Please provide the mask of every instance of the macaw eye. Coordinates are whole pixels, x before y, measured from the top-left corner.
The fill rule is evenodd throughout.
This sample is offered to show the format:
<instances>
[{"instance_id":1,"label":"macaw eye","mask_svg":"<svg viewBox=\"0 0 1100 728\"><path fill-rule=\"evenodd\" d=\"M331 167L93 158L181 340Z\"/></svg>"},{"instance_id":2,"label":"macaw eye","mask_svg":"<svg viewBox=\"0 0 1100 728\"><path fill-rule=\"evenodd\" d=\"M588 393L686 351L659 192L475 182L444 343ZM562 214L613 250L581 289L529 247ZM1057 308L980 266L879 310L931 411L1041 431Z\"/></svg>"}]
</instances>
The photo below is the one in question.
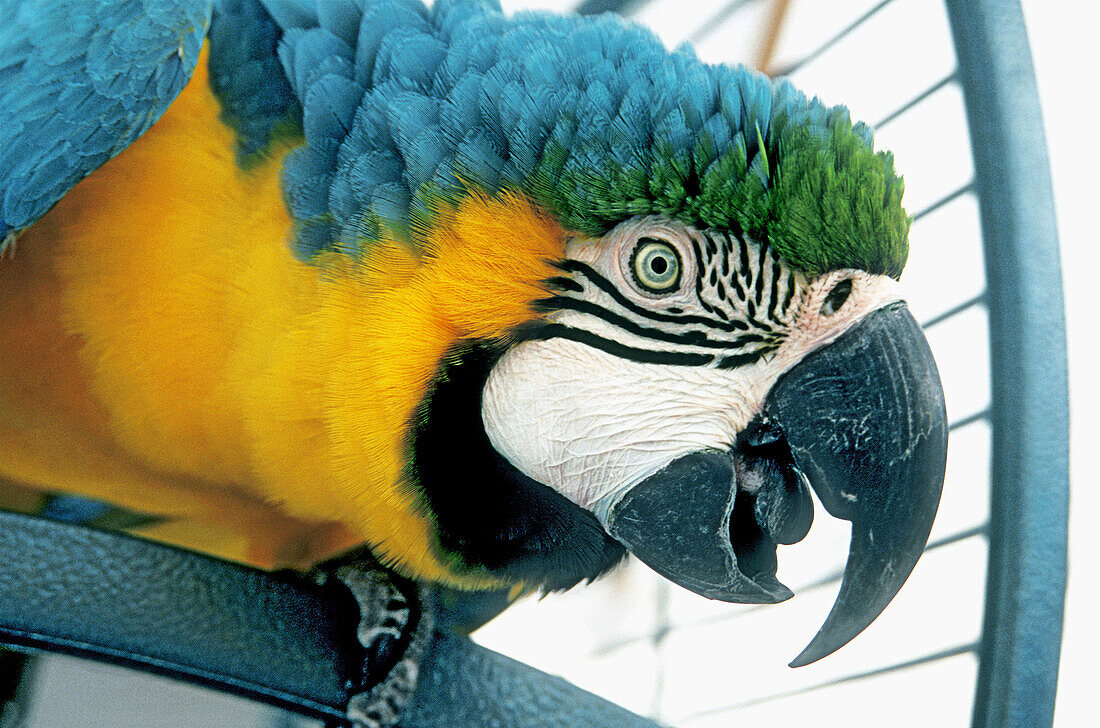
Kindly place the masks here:
<instances>
[{"instance_id":1,"label":"macaw eye","mask_svg":"<svg viewBox=\"0 0 1100 728\"><path fill-rule=\"evenodd\" d=\"M656 238L644 237L639 240L632 257L631 268L635 281L643 290L653 293L668 293L678 287L681 275L681 261L678 251L668 242Z\"/></svg>"},{"instance_id":2,"label":"macaw eye","mask_svg":"<svg viewBox=\"0 0 1100 728\"><path fill-rule=\"evenodd\" d=\"M851 279L845 279L836 284L827 295L822 305L821 310L822 315L826 316L830 316L842 307L851 293L852 287L852 283Z\"/></svg>"}]
</instances>

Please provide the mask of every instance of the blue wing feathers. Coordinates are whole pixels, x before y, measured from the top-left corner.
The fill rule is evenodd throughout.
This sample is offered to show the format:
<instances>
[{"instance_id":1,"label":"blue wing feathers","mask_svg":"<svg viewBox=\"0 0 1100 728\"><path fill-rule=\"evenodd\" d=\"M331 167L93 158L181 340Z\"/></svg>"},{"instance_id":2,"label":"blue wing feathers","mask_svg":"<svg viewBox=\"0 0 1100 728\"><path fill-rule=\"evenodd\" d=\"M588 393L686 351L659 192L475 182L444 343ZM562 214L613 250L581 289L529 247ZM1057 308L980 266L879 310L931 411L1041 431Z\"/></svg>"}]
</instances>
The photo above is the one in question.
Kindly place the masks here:
<instances>
[{"instance_id":1,"label":"blue wing feathers","mask_svg":"<svg viewBox=\"0 0 1100 728\"><path fill-rule=\"evenodd\" d=\"M58 0L47 3L4 3L0 10L0 60L0 105L6 117L0 133L0 240L37 220L78 181L145 132L175 98L192 72L211 16L211 0L188 0L129 2Z\"/></svg>"},{"instance_id":2,"label":"blue wing feathers","mask_svg":"<svg viewBox=\"0 0 1100 728\"><path fill-rule=\"evenodd\" d=\"M294 133L301 117L301 108L277 54L284 30L257 0L217 0L208 36L210 49L209 64L211 86L222 104L224 121L236 130L238 138L238 160L246 165L268 145L280 128Z\"/></svg>"},{"instance_id":3,"label":"blue wing feathers","mask_svg":"<svg viewBox=\"0 0 1100 728\"><path fill-rule=\"evenodd\" d=\"M318 23L339 38L350 47L355 47L360 29L360 20L363 14L364 3L354 0L328 0L317 4Z\"/></svg>"},{"instance_id":4,"label":"blue wing feathers","mask_svg":"<svg viewBox=\"0 0 1100 728\"><path fill-rule=\"evenodd\" d=\"M263 5L266 11L277 25L281 28L303 28L314 27L319 25L317 7L317 3L312 0L263 0Z\"/></svg>"},{"instance_id":5,"label":"blue wing feathers","mask_svg":"<svg viewBox=\"0 0 1100 728\"><path fill-rule=\"evenodd\" d=\"M354 115L363 94L362 89L349 78L333 73L328 73L309 86L304 105L303 127L307 136L322 139L343 139L351 128Z\"/></svg>"},{"instance_id":6,"label":"blue wing feathers","mask_svg":"<svg viewBox=\"0 0 1100 728\"><path fill-rule=\"evenodd\" d=\"M372 83L375 62L379 48L384 37L395 29L406 29L423 32L430 31L430 26L424 17L423 8L418 9L409 3L392 3L372 4L363 15L356 44L356 81L365 87Z\"/></svg>"}]
</instances>

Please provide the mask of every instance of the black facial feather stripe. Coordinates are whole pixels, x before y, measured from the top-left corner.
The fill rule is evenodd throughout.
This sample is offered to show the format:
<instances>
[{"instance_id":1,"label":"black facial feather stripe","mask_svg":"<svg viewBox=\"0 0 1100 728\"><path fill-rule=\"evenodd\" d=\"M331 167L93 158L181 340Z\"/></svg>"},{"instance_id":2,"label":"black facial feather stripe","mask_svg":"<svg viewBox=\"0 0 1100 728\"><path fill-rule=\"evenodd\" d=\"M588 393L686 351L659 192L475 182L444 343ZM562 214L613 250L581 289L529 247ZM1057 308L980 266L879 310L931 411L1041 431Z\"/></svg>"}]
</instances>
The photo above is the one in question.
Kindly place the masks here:
<instances>
[{"instance_id":1,"label":"black facial feather stripe","mask_svg":"<svg viewBox=\"0 0 1100 728\"><path fill-rule=\"evenodd\" d=\"M572 259L568 259L555 264L563 272L578 273L602 291L607 294L617 303L632 313L657 321L680 324L696 324L713 328L720 331L733 332L749 330L748 324L740 321L721 322L705 317L689 315L677 315L653 311L639 306L622 294L612 283L586 264Z\"/></svg>"},{"instance_id":2,"label":"black facial feather stripe","mask_svg":"<svg viewBox=\"0 0 1100 728\"><path fill-rule=\"evenodd\" d=\"M558 310L570 310L595 316L608 323L635 335L659 341L708 348L726 349L739 347L747 343L763 341L763 337L757 334L742 334L731 340L718 340L710 339L702 331L688 331L684 333L674 333L639 325L633 321L610 311L590 301L560 296L555 296L533 302L533 307L538 311L547 313Z\"/></svg>"},{"instance_id":3,"label":"black facial feather stripe","mask_svg":"<svg viewBox=\"0 0 1100 728\"><path fill-rule=\"evenodd\" d=\"M755 297L757 301L762 301L765 279L765 275L768 259L763 248L761 248L758 257L758 272L756 282Z\"/></svg>"},{"instance_id":4,"label":"black facial feather stripe","mask_svg":"<svg viewBox=\"0 0 1100 728\"><path fill-rule=\"evenodd\" d=\"M706 269L706 260L703 255L702 250L697 239L693 235L692 240L693 251L696 257L698 272L695 278L695 289L696 299L704 309L710 313L717 315L723 318L728 318L721 310L709 304L704 297L703 293L705 277L704 273Z\"/></svg>"},{"instance_id":5,"label":"black facial feather stripe","mask_svg":"<svg viewBox=\"0 0 1100 728\"><path fill-rule=\"evenodd\" d=\"M750 243L738 234L710 231L700 234L692 234L692 244L699 271L695 283L697 297L704 308L717 316L728 318L722 309L724 303L732 303L728 294L733 294L745 305L748 327L774 331L771 326L757 319L757 315L783 327L787 324L780 317L779 311L786 313L794 293L796 281L792 272L785 270L773 248L765 242L758 243L754 266L750 253ZM739 267L729 271L729 265L735 247ZM721 237L718 254L712 254L714 238ZM781 284L786 284L786 291L780 291ZM785 300L780 300L785 293Z\"/></svg>"},{"instance_id":6,"label":"black facial feather stripe","mask_svg":"<svg viewBox=\"0 0 1100 728\"><path fill-rule=\"evenodd\" d=\"M740 282L739 278L735 275L730 279L739 300L744 301L746 300L746 293Z\"/></svg>"},{"instance_id":7,"label":"black facial feather stripe","mask_svg":"<svg viewBox=\"0 0 1100 728\"><path fill-rule=\"evenodd\" d=\"M726 356L720 359L717 364L717 368L726 369L731 369L752 364L757 361L770 351L770 349L765 349L739 354Z\"/></svg>"},{"instance_id":8,"label":"black facial feather stripe","mask_svg":"<svg viewBox=\"0 0 1100 728\"><path fill-rule=\"evenodd\" d=\"M739 247L740 270L745 271L749 271L748 247L741 238L738 238ZM727 241L729 241L729 236L727 236Z\"/></svg>"},{"instance_id":9,"label":"black facial feather stripe","mask_svg":"<svg viewBox=\"0 0 1100 728\"><path fill-rule=\"evenodd\" d=\"M580 283L573 279L565 276L556 276L544 280L543 284L548 288L560 291L583 292L584 288Z\"/></svg>"},{"instance_id":10,"label":"black facial feather stripe","mask_svg":"<svg viewBox=\"0 0 1100 728\"><path fill-rule=\"evenodd\" d=\"M777 321L776 310L779 296L778 292L778 288L780 276L775 269L777 266L773 260L773 273L771 279L771 285L769 303L767 314L768 318L773 321Z\"/></svg>"},{"instance_id":11,"label":"black facial feather stripe","mask_svg":"<svg viewBox=\"0 0 1100 728\"><path fill-rule=\"evenodd\" d=\"M691 248L696 263L694 280L685 284L694 287L695 300L705 314L687 315L680 307L654 311L628 297L605 277L584 262L571 259L553 263L565 274L544 281L552 296L533 303L536 312L572 311L597 318L613 328L642 338L680 346L724 350L713 355L688 351L656 351L623 344L577 325L536 321L519 334L520 340L560 338L573 340L632 361L730 369L753 364L776 350L786 337L789 311L797 294L798 280L766 243L749 242L738 232L688 230ZM647 325L646 321L677 326L679 330ZM736 334L723 340L716 332ZM599 291L610 299L599 301Z\"/></svg>"},{"instance_id":12,"label":"black facial feather stripe","mask_svg":"<svg viewBox=\"0 0 1100 728\"><path fill-rule=\"evenodd\" d=\"M617 357L643 363L663 364L689 366L702 366L714 362L714 355L648 350L627 346L585 330L554 323L545 323L541 325L526 327L520 336L524 340L545 340L560 338L575 341L598 349Z\"/></svg>"}]
</instances>

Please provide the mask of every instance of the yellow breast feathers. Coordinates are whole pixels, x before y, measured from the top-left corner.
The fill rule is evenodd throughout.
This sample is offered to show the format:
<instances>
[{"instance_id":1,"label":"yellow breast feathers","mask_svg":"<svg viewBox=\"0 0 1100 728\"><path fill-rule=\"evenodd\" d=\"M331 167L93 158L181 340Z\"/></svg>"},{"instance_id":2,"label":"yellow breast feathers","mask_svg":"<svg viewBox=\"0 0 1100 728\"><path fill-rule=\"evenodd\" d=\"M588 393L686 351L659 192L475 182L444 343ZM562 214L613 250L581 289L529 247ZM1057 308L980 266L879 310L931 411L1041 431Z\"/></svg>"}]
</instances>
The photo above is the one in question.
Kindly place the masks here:
<instances>
[{"instance_id":1,"label":"yellow breast feathers","mask_svg":"<svg viewBox=\"0 0 1100 728\"><path fill-rule=\"evenodd\" d=\"M529 301L542 295L538 282L555 274L548 262L562 255L563 231L518 195L470 196L454 210L441 210L419 258L397 241L381 240L363 260L329 252L309 261L296 260L290 248L294 227L283 203L279 179L286 143L246 170L236 165L234 133L218 120L220 109L208 85L205 56L184 92L147 134L72 190L51 212L20 237L16 258L0 261L1 367L0 475L34 489L80 493L168 519L144 531L152 537L263 566L303 566L363 542L408 574L467 587L485 584L451 575L432 550L432 522L419 505L415 489L403 481L407 425L447 351L458 339L500 336L532 316Z\"/></svg>"}]
</instances>

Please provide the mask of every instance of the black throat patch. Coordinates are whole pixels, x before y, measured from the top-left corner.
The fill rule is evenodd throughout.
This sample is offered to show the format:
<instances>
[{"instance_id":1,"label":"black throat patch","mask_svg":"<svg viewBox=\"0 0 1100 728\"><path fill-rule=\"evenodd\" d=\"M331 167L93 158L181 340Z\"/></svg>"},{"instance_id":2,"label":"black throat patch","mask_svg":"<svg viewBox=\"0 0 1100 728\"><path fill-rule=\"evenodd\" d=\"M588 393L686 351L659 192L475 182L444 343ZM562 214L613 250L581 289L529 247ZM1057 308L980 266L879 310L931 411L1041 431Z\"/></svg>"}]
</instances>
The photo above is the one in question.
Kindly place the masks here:
<instances>
[{"instance_id":1,"label":"black throat patch","mask_svg":"<svg viewBox=\"0 0 1100 728\"><path fill-rule=\"evenodd\" d=\"M607 534L594 515L547 486L527 477L495 450L485 432L481 416L481 395L492 367L504 350L501 346L473 340L459 344L448 355L420 408L412 431L411 481L417 482L435 523L437 543L448 563L458 562L467 568L482 568L496 576L549 590L567 589L605 573L625 557L625 548Z\"/></svg>"}]
</instances>

